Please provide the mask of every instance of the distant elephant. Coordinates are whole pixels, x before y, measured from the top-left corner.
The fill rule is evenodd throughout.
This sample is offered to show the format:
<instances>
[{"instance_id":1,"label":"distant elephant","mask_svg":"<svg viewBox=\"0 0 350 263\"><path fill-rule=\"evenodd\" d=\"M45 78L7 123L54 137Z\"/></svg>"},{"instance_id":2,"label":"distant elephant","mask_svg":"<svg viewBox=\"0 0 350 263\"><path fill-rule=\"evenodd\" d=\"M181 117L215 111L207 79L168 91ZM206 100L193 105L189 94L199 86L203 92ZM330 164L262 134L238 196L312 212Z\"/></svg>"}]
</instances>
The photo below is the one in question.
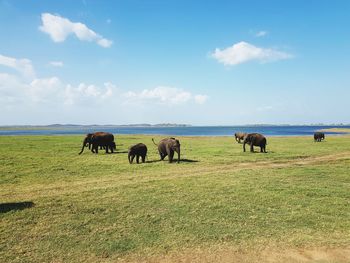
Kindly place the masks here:
<instances>
[{"instance_id":1,"label":"distant elephant","mask_svg":"<svg viewBox=\"0 0 350 263\"><path fill-rule=\"evenodd\" d=\"M325 134L321 132L317 132L315 133L314 134L314 141L316 142L320 142L320 141L325 139Z\"/></svg>"},{"instance_id":2,"label":"distant elephant","mask_svg":"<svg viewBox=\"0 0 350 263\"><path fill-rule=\"evenodd\" d=\"M239 143L241 143L241 140L244 140L244 136L248 135L247 134L247 133L246 133L239 132L234 134L235 136L235 140Z\"/></svg>"},{"instance_id":3,"label":"distant elephant","mask_svg":"<svg viewBox=\"0 0 350 263\"><path fill-rule=\"evenodd\" d=\"M142 159L142 164L143 162L144 164L147 153L147 147L146 145L142 143L139 143L135 145L130 147L128 151L128 159L130 164L132 163L136 155L136 162L139 163L139 159L140 155Z\"/></svg>"},{"instance_id":4,"label":"distant elephant","mask_svg":"<svg viewBox=\"0 0 350 263\"><path fill-rule=\"evenodd\" d=\"M257 133L249 133L251 134L247 134L244 138L243 144L243 148L244 152L246 151L245 146L246 144L250 145L250 151L253 152L254 152L254 147L252 146L258 146L260 147L260 151L266 153L266 146L267 142L265 137L261 134Z\"/></svg>"},{"instance_id":5,"label":"distant elephant","mask_svg":"<svg viewBox=\"0 0 350 263\"><path fill-rule=\"evenodd\" d=\"M109 153L108 150L111 150L112 154L114 149L116 149L116 145L114 141L114 135L110 133L104 132L97 132L90 134L92 133L87 134L83 142L83 145L80 154L84 151L84 148L88 146L92 146L90 150L94 153L98 153L98 147L104 147L106 151L106 153Z\"/></svg>"},{"instance_id":6,"label":"distant elephant","mask_svg":"<svg viewBox=\"0 0 350 263\"><path fill-rule=\"evenodd\" d=\"M173 162L174 152L177 152L178 156L178 164L180 161L180 141L174 138L167 138L163 139L157 144L155 143L153 137L152 139L153 143L158 147L159 154L162 161L167 155L169 159L169 163Z\"/></svg>"}]
</instances>

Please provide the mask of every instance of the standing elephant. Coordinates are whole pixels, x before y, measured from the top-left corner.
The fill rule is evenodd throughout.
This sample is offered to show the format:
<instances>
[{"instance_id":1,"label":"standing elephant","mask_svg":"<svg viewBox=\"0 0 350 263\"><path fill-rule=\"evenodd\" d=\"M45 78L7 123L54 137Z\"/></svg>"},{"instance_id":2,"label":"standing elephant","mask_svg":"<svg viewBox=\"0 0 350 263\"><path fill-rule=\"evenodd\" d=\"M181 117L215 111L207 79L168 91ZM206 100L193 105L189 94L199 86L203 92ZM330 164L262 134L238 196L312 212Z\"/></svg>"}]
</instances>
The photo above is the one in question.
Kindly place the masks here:
<instances>
[{"instance_id":1,"label":"standing elephant","mask_svg":"<svg viewBox=\"0 0 350 263\"><path fill-rule=\"evenodd\" d=\"M314 141L316 142L320 142L320 141L325 139L325 134L322 132L317 132L315 133L314 134Z\"/></svg>"},{"instance_id":2,"label":"standing elephant","mask_svg":"<svg viewBox=\"0 0 350 263\"><path fill-rule=\"evenodd\" d=\"M179 164L180 160L180 141L174 138L167 138L163 139L157 144L155 143L153 137L152 139L153 143L158 147L159 154L162 161L167 155L169 159L169 163L173 162L174 152L177 152L178 156L178 160L177 161Z\"/></svg>"},{"instance_id":3,"label":"standing elephant","mask_svg":"<svg viewBox=\"0 0 350 263\"><path fill-rule=\"evenodd\" d=\"M83 142L83 145L80 154L84 151L84 148L88 146L92 146L90 150L94 153L98 153L98 147L104 147L106 151L108 154L110 149L113 154L113 150L117 149L116 148L116 145L114 141L114 135L110 133L104 132L96 132L91 134L87 134Z\"/></svg>"},{"instance_id":4,"label":"standing elephant","mask_svg":"<svg viewBox=\"0 0 350 263\"><path fill-rule=\"evenodd\" d=\"M241 143L241 140L244 140L244 137L248 134L246 133L239 132L234 134L235 136L235 140L239 143Z\"/></svg>"},{"instance_id":5,"label":"standing elephant","mask_svg":"<svg viewBox=\"0 0 350 263\"><path fill-rule=\"evenodd\" d=\"M245 146L246 144L250 145L250 151L253 152L254 152L254 147L252 146L258 146L260 147L260 151L266 153L266 146L267 142L265 137L261 134L257 133L251 133L249 134L248 134L244 137L243 146L244 153L246 150Z\"/></svg>"},{"instance_id":6,"label":"standing elephant","mask_svg":"<svg viewBox=\"0 0 350 263\"><path fill-rule=\"evenodd\" d=\"M135 145L130 147L128 151L128 159L130 164L132 163L136 155L136 162L139 163L139 159L140 155L142 159L142 164L143 162L144 164L147 153L147 147L146 145L142 143L139 143Z\"/></svg>"}]
</instances>

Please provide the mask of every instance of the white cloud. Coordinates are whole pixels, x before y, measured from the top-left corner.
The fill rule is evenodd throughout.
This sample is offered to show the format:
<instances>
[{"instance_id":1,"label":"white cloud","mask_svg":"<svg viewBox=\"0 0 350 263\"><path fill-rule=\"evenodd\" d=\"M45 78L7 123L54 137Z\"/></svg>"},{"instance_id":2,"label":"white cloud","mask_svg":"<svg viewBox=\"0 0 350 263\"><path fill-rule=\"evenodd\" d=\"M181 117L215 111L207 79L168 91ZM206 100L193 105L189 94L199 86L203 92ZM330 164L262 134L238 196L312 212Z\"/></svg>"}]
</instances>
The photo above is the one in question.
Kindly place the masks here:
<instances>
[{"instance_id":1,"label":"white cloud","mask_svg":"<svg viewBox=\"0 0 350 263\"><path fill-rule=\"evenodd\" d=\"M35 76L35 72L31 62L29 59L18 59L10 57L4 56L0 54L0 65L1 65L15 69L17 71L23 76L27 78L34 78Z\"/></svg>"},{"instance_id":2,"label":"white cloud","mask_svg":"<svg viewBox=\"0 0 350 263\"><path fill-rule=\"evenodd\" d=\"M289 59L293 57L292 55L287 53L272 49L260 48L248 43L244 42L240 42L235 44L230 47L223 49L216 48L212 55L217 60L225 65L236 65L247 62L252 61L258 61L262 63L269 62L286 59Z\"/></svg>"},{"instance_id":3,"label":"white cloud","mask_svg":"<svg viewBox=\"0 0 350 263\"><path fill-rule=\"evenodd\" d=\"M77 103L90 105L90 104L95 102L99 102L108 98L112 97L113 93L113 88L116 88L114 84L107 82L109 83L105 83L103 88L93 85L88 85L84 83L80 83L76 88L70 84L66 85L64 92L64 104L68 105L72 105Z\"/></svg>"},{"instance_id":4,"label":"white cloud","mask_svg":"<svg viewBox=\"0 0 350 263\"><path fill-rule=\"evenodd\" d=\"M207 101L208 97L207 95L203 95L197 94L199 95L196 95L195 94L194 99L197 104L203 104Z\"/></svg>"},{"instance_id":5,"label":"white cloud","mask_svg":"<svg viewBox=\"0 0 350 263\"><path fill-rule=\"evenodd\" d=\"M112 41L104 38L103 37L87 27L85 24L78 22L72 22L68 19L58 15L54 15L49 13L44 13L41 15L42 25L38 28L43 32L49 34L51 38L54 42L63 42L69 35L74 34L79 40L86 41L94 41L99 45L105 48L112 46Z\"/></svg>"},{"instance_id":6,"label":"white cloud","mask_svg":"<svg viewBox=\"0 0 350 263\"><path fill-rule=\"evenodd\" d=\"M49 63L51 66L58 67L63 67L64 63L61 61L52 61Z\"/></svg>"},{"instance_id":7,"label":"white cloud","mask_svg":"<svg viewBox=\"0 0 350 263\"><path fill-rule=\"evenodd\" d=\"M145 89L138 93L131 91L125 93L124 96L130 100L153 101L157 102L161 104L166 104L173 105L180 104L188 102L193 99L197 104L203 104L207 100L208 96L204 95L197 95L193 96L190 92L180 89L172 87L160 86L153 89Z\"/></svg>"},{"instance_id":8,"label":"white cloud","mask_svg":"<svg viewBox=\"0 0 350 263\"><path fill-rule=\"evenodd\" d=\"M52 103L61 103L65 86L58 77L52 77L48 78L39 78L35 79L27 86L27 90L29 97L33 103L44 103L46 102L51 104Z\"/></svg>"},{"instance_id":9,"label":"white cloud","mask_svg":"<svg viewBox=\"0 0 350 263\"><path fill-rule=\"evenodd\" d=\"M263 37L267 35L269 33L266 31L260 31L256 33L255 36L258 37Z\"/></svg>"}]
</instances>

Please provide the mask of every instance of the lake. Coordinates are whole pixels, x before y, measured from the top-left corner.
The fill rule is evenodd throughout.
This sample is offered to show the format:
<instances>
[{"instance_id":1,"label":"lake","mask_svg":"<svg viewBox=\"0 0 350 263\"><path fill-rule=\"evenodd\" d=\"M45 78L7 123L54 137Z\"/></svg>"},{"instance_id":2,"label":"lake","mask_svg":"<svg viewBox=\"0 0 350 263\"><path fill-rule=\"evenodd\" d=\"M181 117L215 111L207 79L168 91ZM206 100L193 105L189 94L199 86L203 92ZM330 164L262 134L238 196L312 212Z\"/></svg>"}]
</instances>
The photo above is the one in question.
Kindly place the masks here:
<instances>
[{"instance_id":1,"label":"lake","mask_svg":"<svg viewBox=\"0 0 350 263\"><path fill-rule=\"evenodd\" d=\"M99 131L109 132L115 134L134 134L157 135L189 136L231 136L236 132L254 133L253 132L261 133L267 136L293 136L312 135L316 130L331 128L350 128L350 126L200 126L178 127L141 127L123 126L119 127L103 126L77 126L75 127L51 127L48 129L16 129L0 130L0 135L61 135L84 134ZM334 132L326 132L326 134L341 134Z\"/></svg>"}]
</instances>

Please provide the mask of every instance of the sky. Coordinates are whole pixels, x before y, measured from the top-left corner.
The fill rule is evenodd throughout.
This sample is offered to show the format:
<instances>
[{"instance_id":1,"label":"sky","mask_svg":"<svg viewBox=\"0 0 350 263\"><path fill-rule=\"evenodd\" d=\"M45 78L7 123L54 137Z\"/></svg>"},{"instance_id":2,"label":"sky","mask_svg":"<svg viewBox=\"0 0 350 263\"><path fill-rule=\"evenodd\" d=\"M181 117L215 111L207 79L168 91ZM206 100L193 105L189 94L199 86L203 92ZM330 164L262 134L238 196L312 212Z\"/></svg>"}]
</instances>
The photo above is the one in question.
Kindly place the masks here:
<instances>
[{"instance_id":1,"label":"sky","mask_svg":"<svg viewBox=\"0 0 350 263\"><path fill-rule=\"evenodd\" d=\"M136 0L114 1L94 0L68 1L0 0L0 125L95 124L173 123L199 125L350 123L349 99L350 91L350 1L298 0L283 1L271 0L264 1Z\"/></svg>"}]
</instances>

